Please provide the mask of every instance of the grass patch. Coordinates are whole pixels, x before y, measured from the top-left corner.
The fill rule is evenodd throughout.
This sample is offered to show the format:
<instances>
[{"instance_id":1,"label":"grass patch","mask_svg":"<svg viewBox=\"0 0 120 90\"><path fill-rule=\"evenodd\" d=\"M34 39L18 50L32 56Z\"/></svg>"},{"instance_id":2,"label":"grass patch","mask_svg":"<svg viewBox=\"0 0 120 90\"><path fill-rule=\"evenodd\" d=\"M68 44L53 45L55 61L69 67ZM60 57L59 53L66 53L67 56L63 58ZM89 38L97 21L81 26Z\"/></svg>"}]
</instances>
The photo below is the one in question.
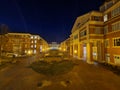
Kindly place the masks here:
<instances>
[{"instance_id":1,"label":"grass patch","mask_svg":"<svg viewBox=\"0 0 120 90\"><path fill-rule=\"evenodd\" d=\"M71 69L72 71L72 69L74 65L75 64L71 61L64 61L56 62L54 61L50 63L43 61L38 61L40 62L35 62L30 65L31 68L37 72L40 73L47 75L51 75L49 76L63 74L69 72Z\"/></svg>"}]
</instances>

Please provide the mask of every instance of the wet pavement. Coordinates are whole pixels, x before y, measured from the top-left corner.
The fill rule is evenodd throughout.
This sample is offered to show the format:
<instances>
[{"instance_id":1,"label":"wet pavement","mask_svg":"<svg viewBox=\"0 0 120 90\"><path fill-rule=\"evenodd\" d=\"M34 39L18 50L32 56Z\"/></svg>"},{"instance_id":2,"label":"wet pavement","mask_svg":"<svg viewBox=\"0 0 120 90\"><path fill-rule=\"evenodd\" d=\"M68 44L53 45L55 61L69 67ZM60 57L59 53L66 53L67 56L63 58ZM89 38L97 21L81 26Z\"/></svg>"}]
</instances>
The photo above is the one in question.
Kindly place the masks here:
<instances>
[{"instance_id":1,"label":"wet pavement","mask_svg":"<svg viewBox=\"0 0 120 90\"><path fill-rule=\"evenodd\" d=\"M33 56L35 57L18 58L20 62L8 65L8 66L0 70L0 90L120 90L120 76L116 74L102 66L98 64L91 65L86 63L86 62L79 60L74 60L74 61L76 64L72 70L65 74L53 76L46 76L42 74L36 72L29 68L30 63L35 62L33 61L38 60L38 57L37 57Z\"/></svg>"}]
</instances>

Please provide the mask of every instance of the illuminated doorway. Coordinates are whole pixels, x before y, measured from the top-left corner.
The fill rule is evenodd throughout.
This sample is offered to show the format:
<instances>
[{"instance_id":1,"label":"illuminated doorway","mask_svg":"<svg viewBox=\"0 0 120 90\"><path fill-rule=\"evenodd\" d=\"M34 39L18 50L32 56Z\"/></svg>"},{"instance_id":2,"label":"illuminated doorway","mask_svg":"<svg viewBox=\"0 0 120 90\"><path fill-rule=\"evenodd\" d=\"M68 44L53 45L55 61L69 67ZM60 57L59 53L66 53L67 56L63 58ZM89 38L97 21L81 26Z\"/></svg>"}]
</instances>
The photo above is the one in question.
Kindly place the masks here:
<instances>
[{"instance_id":1,"label":"illuminated doorway","mask_svg":"<svg viewBox=\"0 0 120 90\"><path fill-rule=\"evenodd\" d=\"M87 51L86 44L83 44L83 57L85 61L87 56Z\"/></svg>"}]
</instances>

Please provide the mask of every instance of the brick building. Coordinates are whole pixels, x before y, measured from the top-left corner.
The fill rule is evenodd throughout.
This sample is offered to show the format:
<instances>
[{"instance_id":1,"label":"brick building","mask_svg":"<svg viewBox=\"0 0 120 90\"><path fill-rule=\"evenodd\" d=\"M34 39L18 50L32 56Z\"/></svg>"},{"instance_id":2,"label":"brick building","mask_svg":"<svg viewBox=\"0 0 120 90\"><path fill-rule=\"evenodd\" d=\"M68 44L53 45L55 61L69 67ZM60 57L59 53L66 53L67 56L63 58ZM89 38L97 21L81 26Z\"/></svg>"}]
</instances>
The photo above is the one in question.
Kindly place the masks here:
<instances>
[{"instance_id":1,"label":"brick building","mask_svg":"<svg viewBox=\"0 0 120 90\"><path fill-rule=\"evenodd\" d=\"M104 41L105 45L104 49L105 47L104 52L105 56L104 60L109 63L111 64L120 65L120 0L112 0L108 2L107 2L102 5L101 4L100 10L103 14L104 28Z\"/></svg>"},{"instance_id":2,"label":"brick building","mask_svg":"<svg viewBox=\"0 0 120 90\"><path fill-rule=\"evenodd\" d=\"M26 53L30 50L30 37L31 35L27 33L8 33L4 35L7 39L7 43L6 41L3 47L3 53L14 53L20 55L22 55Z\"/></svg>"},{"instance_id":3,"label":"brick building","mask_svg":"<svg viewBox=\"0 0 120 90\"><path fill-rule=\"evenodd\" d=\"M3 56L8 54L9 53L13 53L13 54L21 56L21 55L38 54L39 54L41 51L42 53L44 48L44 52L48 46L48 43L42 38L38 35L34 35L27 33L6 33L8 34L0 35L1 41L1 52Z\"/></svg>"},{"instance_id":4,"label":"brick building","mask_svg":"<svg viewBox=\"0 0 120 90\"><path fill-rule=\"evenodd\" d=\"M120 0L107 0L104 4L100 6L100 11L92 11L87 13L83 15L78 17L75 22L71 31L70 40L70 54L80 59L86 60L86 62L91 63L93 63L93 61L104 62L106 62L110 64L116 65L120 65Z\"/></svg>"},{"instance_id":5,"label":"brick building","mask_svg":"<svg viewBox=\"0 0 120 90\"><path fill-rule=\"evenodd\" d=\"M97 11L92 11L88 13L78 17L77 20L76 20L71 32L73 33L70 36L70 41L71 39L70 46L70 54L76 57L81 58L87 60L87 62L91 63L92 60L103 60L103 56L102 58L101 55L103 52L103 47L102 49L103 41L103 24L102 13ZM100 47L102 48L97 48Z\"/></svg>"},{"instance_id":6,"label":"brick building","mask_svg":"<svg viewBox=\"0 0 120 90\"><path fill-rule=\"evenodd\" d=\"M60 44L60 48L62 51L66 51L66 52L70 53L70 38L67 39Z\"/></svg>"},{"instance_id":7,"label":"brick building","mask_svg":"<svg viewBox=\"0 0 120 90\"><path fill-rule=\"evenodd\" d=\"M38 35L31 35L31 49L33 54L40 54L40 53L45 51L45 49L46 51L48 47L48 43L42 38Z\"/></svg>"}]
</instances>

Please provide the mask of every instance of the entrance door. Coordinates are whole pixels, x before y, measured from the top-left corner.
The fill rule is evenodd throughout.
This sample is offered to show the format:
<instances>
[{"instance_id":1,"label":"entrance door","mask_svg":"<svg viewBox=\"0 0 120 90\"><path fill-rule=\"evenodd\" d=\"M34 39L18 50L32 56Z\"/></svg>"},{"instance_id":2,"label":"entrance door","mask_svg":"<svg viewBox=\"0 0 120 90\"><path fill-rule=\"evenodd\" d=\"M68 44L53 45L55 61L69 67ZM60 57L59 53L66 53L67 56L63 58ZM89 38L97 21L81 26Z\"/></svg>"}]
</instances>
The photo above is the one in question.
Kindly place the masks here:
<instances>
[{"instance_id":1,"label":"entrance door","mask_svg":"<svg viewBox=\"0 0 120 90\"><path fill-rule=\"evenodd\" d=\"M83 58L86 59L87 55L87 51L86 44L84 44L83 47Z\"/></svg>"}]
</instances>

